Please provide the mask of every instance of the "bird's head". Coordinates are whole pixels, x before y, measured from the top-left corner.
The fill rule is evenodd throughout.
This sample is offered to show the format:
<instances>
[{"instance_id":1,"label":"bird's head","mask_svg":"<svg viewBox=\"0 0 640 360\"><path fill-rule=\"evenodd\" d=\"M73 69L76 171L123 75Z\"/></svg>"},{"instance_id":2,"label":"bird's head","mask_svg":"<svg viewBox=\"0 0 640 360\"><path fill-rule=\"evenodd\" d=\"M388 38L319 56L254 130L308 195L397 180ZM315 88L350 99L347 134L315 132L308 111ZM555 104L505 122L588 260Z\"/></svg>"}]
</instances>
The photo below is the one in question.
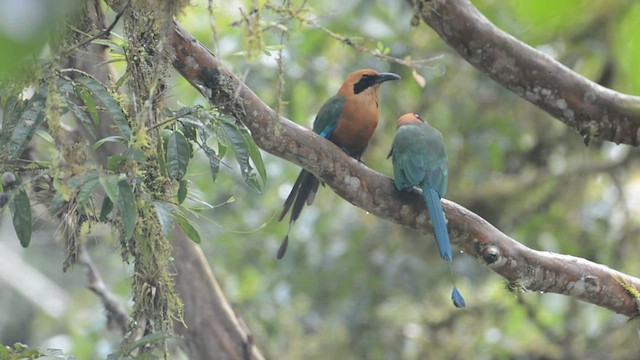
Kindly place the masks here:
<instances>
[{"instance_id":1,"label":"bird's head","mask_svg":"<svg viewBox=\"0 0 640 360\"><path fill-rule=\"evenodd\" d=\"M339 94L344 96L355 95L365 92L373 92L376 94L381 84L387 81L400 79L399 75L392 73L379 73L372 69L360 69L348 75L339 91Z\"/></svg>"},{"instance_id":2,"label":"bird's head","mask_svg":"<svg viewBox=\"0 0 640 360\"><path fill-rule=\"evenodd\" d=\"M397 126L398 128L404 125L419 123L424 123L425 121L416 113L407 113L403 115L397 120Z\"/></svg>"}]
</instances>

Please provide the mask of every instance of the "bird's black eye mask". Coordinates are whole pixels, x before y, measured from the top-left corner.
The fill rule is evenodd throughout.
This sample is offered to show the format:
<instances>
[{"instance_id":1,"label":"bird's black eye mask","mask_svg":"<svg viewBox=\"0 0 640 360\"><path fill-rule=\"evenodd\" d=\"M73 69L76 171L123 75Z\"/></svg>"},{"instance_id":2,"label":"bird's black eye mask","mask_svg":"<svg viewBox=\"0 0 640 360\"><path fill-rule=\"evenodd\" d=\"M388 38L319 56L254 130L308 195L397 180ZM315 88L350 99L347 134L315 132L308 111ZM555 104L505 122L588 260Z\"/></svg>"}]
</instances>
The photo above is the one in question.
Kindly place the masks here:
<instances>
[{"instance_id":1,"label":"bird's black eye mask","mask_svg":"<svg viewBox=\"0 0 640 360\"><path fill-rule=\"evenodd\" d=\"M358 82L354 84L354 94L358 94L370 87L376 84L377 84L377 77L373 75L365 74L364 74Z\"/></svg>"}]
</instances>

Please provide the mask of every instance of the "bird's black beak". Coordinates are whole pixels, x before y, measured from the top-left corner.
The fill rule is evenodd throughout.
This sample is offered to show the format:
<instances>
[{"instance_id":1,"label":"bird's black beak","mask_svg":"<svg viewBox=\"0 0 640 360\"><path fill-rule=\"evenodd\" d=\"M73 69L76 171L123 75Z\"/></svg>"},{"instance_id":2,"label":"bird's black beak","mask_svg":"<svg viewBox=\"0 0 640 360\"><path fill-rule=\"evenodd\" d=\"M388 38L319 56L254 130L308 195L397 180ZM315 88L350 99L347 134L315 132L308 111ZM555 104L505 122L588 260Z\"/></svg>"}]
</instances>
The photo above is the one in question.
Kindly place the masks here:
<instances>
[{"instance_id":1,"label":"bird's black beak","mask_svg":"<svg viewBox=\"0 0 640 360\"><path fill-rule=\"evenodd\" d=\"M401 79L402 78L398 75L394 73L381 73L376 76L375 83L378 84L388 81Z\"/></svg>"}]
</instances>

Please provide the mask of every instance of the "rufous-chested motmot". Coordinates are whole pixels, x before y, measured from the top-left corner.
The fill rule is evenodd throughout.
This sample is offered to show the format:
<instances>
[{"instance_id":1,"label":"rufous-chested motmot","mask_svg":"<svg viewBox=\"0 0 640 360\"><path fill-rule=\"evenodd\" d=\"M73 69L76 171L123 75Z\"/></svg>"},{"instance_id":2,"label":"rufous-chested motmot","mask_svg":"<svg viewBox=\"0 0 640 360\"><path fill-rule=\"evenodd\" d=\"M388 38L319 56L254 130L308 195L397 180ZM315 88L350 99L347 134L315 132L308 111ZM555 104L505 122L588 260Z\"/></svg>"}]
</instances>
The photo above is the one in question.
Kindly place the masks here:
<instances>
[{"instance_id":1,"label":"rufous-chested motmot","mask_svg":"<svg viewBox=\"0 0 640 360\"><path fill-rule=\"evenodd\" d=\"M388 157L392 157L395 184L398 190L411 190L415 186L422 188L422 195L426 203L433 227L437 245L442 258L449 263L452 278L453 280L453 272L451 268L452 252L444 213L440 199L445 195L447 189L448 171L448 164L444 140L441 133L421 118L418 114L408 113L400 117L397 122L397 132ZM465 301L454 284L452 298L453 304L460 308L465 307Z\"/></svg>"},{"instance_id":2,"label":"rufous-chested motmot","mask_svg":"<svg viewBox=\"0 0 640 360\"><path fill-rule=\"evenodd\" d=\"M361 69L348 75L338 93L325 102L320 109L313 124L313 131L323 137L334 143L354 158L360 160L377 126L379 114L378 105L379 89L381 84L387 81L401 79L398 75L391 73L379 73L371 69ZM298 218L305 204L311 205L319 186L320 182L313 174L303 169L300 173L290 193L285 202L279 221L283 219L291 209L289 228L276 257L283 258L288 245L288 237L291 226Z\"/></svg>"}]
</instances>

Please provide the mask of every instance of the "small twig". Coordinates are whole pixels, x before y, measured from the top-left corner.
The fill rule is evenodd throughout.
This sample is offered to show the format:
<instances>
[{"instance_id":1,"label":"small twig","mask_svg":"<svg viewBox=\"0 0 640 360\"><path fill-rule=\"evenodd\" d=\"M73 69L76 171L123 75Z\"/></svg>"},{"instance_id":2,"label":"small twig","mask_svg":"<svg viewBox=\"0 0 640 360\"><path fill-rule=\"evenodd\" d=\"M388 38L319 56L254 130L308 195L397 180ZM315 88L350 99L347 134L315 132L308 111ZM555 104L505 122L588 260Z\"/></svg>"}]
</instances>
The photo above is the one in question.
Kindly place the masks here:
<instances>
[{"instance_id":1,"label":"small twig","mask_svg":"<svg viewBox=\"0 0 640 360\"><path fill-rule=\"evenodd\" d=\"M277 26L295 19L306 25L314 27L322 31L334 39L350 47L359 52L369 54L386 62L395 63L411 68L420 67L427 63L432 62L444 56L438 55L431 58L414 60L409 58L400 58L385 54L375 49L371 49L358 44L351 38L337 33L309 18L304 15L306 0L297 9L293 9L289 6L281 6L277 7L266 3L264 7L276 13L285 14L282 20L276 24L267 26L261 30L265 31L269 30ZM239 25L242 21L232 24Z\"/></svg>"},{"instance_id":2,"label":"small twig","mask_svg":"<svg viewBox=\"0 0 640 360\"><path fill-rule=\"evenodd\" d=\"M64 52L69 53L78 48L80 48L86 45L99 38L108 36L116 25L121 17L124 13L130 4L131 0L128 0L122 9L118 12L117 12L113 22L105 29L101 31L95 35L77 44L71 48Z\"/></svg>"},{"instance_id":3,"label":"small twig","mask_svg":"<svg viewBox=\"0 0 640 360\"><path fill-rule=\"evenodd\" d=\"M281 108L285 103L283 96L285 88L284 67L284 45L285 37L288 37L285 31L281 31L280 38L280 43L281 47L278 52L277 64L278 66L278 83L277 102L275 112L280 115Z\"/></svg>"},{"instance_id":4,"label":"small twig","mask_svg":"<svg viewBox=\"0 0 640 360\"><path fill-rule=\"evenodd\" d=\"M208 0L207 9L209 13L209 23L214 43L215 49L215 54L219 54L219 40L217 30L215 26L214 17L213 0Z\"/></svg>"},{"instance_id":5,"label":"small twig","mask_svg":"<svg viewBox=\"0 0 640 360\"><path fill-rule=\"evenodd\" d=\"M92 259L89 254L84 243L80 242L77 249L77 263L85 267L88 280L88 288L99 296L107 312L109 319L115 321L123 333L126 333L128 329L129 317L123 304L109 291Z\"/></svg>"}]
</instances>

